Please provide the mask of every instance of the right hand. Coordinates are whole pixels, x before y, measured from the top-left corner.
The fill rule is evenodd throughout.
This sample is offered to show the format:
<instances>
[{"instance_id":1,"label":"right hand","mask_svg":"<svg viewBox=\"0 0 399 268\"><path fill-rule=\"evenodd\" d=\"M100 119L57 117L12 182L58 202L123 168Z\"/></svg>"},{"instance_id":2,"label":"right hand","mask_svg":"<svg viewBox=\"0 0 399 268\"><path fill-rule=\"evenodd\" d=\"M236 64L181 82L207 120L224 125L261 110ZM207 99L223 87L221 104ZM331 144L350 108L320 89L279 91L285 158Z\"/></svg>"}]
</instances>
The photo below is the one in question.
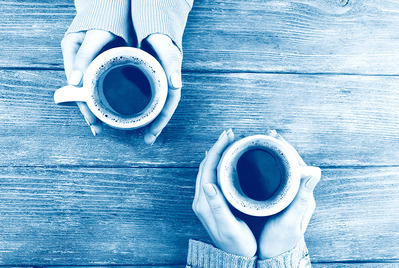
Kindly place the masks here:
<instances>
[{"instance_id":1,"label":"right hand","mask_svg":"<svg viewBox=\"0 0 399 268\"><path fill-rule=\"evenodd\" d=\"M105 46L115 40L116 36L107 31L99 30L90 30L79 32L66 34L61 43L61 46L63 55L65 72L68 80L68 84L76 86L81 85L83 75L90 64ZM77 104L86 121L90 127L93 135L99 134L102 130L102 122L91 112L86 104L82 102L77 102Z\"/></svg>"},{"instance_id":2,"label":"right hand","mask_svg":"<svg viewBox=\"0 0 399 268\"><path fill-rule=\"evenodd\" d=\"M246 257L252 257L256 254L257 248L257 242L251 230L245 222L235 217L230 210L226 200L216 184L217 176L217 167L223 152L226 148L234 139L234 133L231 131L224 131L218 140L209 151L200 166L196 183L196 190L192 208L210 236L216 247L228 253Z\"/></svg>"},{"instance_id":3,"label":"right hand","mask_svg":"<svg viewBox=\"0 0 399 268\"><path fill-rule=\"evenodd\" d=\"M313 191L315 187L320 180L321 176L321 170L317 167L307 166L296 150L281 136L275 131L270 131L269 135L270 135L286 144L296 156L299 164L302 168L302 173L300 185L298 192L295 198L292 202L286 209L279 213L270 217L264 226L259 239L259 252L258 250L259 259L267 259L277 256L294 248L303 237L316 206Z\"/></svg>"}]
</instances>

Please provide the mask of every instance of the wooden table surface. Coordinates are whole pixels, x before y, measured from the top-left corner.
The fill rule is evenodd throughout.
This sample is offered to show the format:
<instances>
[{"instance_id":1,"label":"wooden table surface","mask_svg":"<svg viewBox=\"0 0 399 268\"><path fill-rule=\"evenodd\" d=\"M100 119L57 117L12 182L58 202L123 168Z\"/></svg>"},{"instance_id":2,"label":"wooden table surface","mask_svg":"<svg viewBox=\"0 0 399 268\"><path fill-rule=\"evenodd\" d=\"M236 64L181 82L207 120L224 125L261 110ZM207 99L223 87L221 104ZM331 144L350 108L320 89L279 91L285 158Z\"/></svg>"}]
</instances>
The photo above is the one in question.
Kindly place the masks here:
<instances>
[{"instance_id":1,"label":"wooden table surface","mask_svg":"<svg viewBox=\"0 0 399 268\"><path fill-rule=\"evenodd\" d=\"M323 177L315 191L317 207L306 234L306 240L314 267L399 267L399 2L395 0L274 0L197 0L189 17L184 38L183 88L181 102L172 120L152 147L143 143L143 131L121 131L106 127L100 136L94 137L76 108L58 106L53 103L54 90L66 84L59 42L74 16L73 1L27 0L0 0L0 266L50 266L101 265L179 267L185 264L189 237L209 242L208 236L191 209L197 168L204 155L223 130L232 127L238 137L264 133L267 129L276 129L296 148L308 164L322 167Z\"/></svg>"}]
</instances>

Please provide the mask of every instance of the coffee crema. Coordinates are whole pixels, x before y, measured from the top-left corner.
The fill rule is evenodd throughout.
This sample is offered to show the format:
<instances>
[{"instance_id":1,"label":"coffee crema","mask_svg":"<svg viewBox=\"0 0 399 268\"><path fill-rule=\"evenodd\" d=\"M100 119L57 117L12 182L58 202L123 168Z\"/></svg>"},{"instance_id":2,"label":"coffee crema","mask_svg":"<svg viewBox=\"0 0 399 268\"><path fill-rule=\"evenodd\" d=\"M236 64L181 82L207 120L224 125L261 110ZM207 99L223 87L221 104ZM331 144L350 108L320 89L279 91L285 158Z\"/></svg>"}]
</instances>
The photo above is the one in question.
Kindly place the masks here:
<instances>
[{"instance_id":1,"label":"coffee crema","mask_svg":"<svg viewBox=\"0 0 399 268\"><path fill-rule=\"evenodd\" d=\"M134 116L141 113L147 107L151 100L152 94L151 85L143 71L132 65L122 65L111 69L108 73L103 74L102 85L100 85L102 89L102 94L99 95L102 103L106 104L112 111L124 116Z\"/></svg>"},{"instance_id":2,"label":"coffee crema","mask_svg":"<svg viewBox=\"0 0 399 268\"><path fill-rule=\"evenodd\" d=\"M264 201L270 199L278 190L286 175L284 164L271 152L264 148L260 149L256 148L257 149L251 149L243 153L237 161L237 172L239 183L244 194L250 198L259 201Z\"/></svg>"}]
</instances>

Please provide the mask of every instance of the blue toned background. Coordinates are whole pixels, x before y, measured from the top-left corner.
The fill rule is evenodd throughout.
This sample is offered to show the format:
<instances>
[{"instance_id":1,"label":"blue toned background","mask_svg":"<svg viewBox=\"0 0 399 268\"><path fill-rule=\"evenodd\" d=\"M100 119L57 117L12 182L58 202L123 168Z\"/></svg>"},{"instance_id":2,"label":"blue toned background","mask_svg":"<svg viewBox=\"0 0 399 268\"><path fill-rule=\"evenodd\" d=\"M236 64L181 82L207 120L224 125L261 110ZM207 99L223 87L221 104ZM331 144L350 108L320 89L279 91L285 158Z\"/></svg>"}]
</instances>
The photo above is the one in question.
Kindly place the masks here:
<instances>
[{"instance_id":1,"label":"blue toned background","mask_svg":"<svg viewBox=\"0 0 399 268\"><path fill-rule=\"evenodd\" d=\"M60 42L74 15L73 1L26 0L22 1L0 1L0 265L10 266L115 265L135 266L148 265L164 267L183 266L186 258L188 239L210 240L191 209L197 168L204 155L224 129L232 127L238 137L264 133L268 128L276 129L296 148L308 164L320 166L324 176L315 191L317 207L306 234L306 240L314 267L399 267L399 260L399 5L399 1L351 0L347 1L331 0L266 1L262 0L197 0L189 17L183 42L184 50L182 100L173 118L152 147L143 143L143 131L121 131L106 127L101 135L94 138L76 107L55 106L52 92L65 84Z\"/></svg>"}]
</instances>

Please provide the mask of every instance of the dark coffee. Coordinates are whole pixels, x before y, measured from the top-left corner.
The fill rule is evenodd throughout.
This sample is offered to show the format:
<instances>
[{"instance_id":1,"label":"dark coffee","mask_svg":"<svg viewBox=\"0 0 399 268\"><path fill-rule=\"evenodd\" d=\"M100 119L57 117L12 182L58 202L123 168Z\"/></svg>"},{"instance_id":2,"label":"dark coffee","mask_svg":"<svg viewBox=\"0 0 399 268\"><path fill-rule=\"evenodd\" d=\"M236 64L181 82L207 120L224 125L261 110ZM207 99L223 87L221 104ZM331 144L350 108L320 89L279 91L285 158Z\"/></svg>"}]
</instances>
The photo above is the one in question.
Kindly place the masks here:
<instances>
[{"instance_id":1,"label":"dark coffee","mask_svg":"<svg viewBox=\"0 0 399 268\"><path fill-rule=\"evenodd\" d=\"M105 75L102 86L103 90L103 94L110 107L118 114L128 116L132 116L143 111L151 101L152 95L151 86L145 74L139 69L130 65L115 67Z\"/></svg>"},{"instance_id":2,"label":"dark coffee","mask_svg":"<svg viewBox=\"0 0 399 268\"><path fill-rule=\"evenodd\" d=\"M239 180L239 182L244 194L250 198L259 201L265 201L273 196L279 188L281 183L284 179L286 172L283 163L275 157L275 154L264 149L252 149L247 151L238 159L237 166L237 173Z\"/></svg>"}]
</instances>

